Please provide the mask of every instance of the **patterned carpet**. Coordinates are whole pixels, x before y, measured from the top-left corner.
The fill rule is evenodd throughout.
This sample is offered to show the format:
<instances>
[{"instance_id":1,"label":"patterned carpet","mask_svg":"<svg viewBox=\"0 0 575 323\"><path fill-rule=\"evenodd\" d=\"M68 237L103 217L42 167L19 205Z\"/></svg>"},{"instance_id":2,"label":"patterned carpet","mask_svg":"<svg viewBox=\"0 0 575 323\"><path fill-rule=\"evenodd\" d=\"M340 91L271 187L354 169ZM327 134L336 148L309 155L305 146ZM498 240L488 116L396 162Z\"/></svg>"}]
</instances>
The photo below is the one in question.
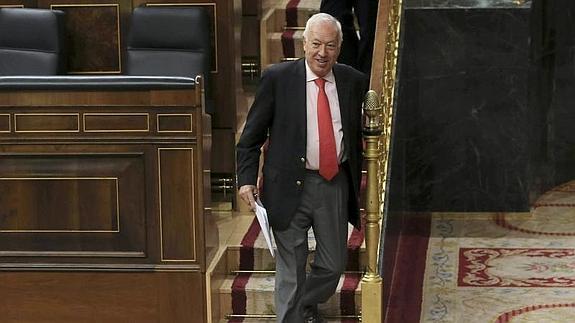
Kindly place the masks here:
<instances>
[{"instance_id":1,"label":"patterned carpet","mask_svg":"<svg viewBox=\"0 0 575 323\"><path fill-rule=\"evenodd\" d=\"M479 213L475 214L437 213L432 215L429 241L424 274L420 322L465 322L469 323L500 322L575 322L575 252L575 181L553 189L542 196L533 207L530 213Z\"/></svg>"}]
</instances>

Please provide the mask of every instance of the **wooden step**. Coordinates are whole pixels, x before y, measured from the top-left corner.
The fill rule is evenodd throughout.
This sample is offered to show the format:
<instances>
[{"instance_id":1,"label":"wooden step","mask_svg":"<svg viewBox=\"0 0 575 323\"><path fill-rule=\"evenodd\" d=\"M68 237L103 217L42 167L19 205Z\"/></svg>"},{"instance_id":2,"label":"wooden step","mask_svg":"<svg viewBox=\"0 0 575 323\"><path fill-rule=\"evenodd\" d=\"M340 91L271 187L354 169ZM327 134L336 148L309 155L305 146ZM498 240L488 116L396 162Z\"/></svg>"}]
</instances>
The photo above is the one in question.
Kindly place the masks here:
<instances>
[{"instance_id":1,"label":"wooden step","mask_svg":"<svg viewBox=\"0 0 575 323\"><path fill-rule=\"evenodd\" d=\"M263 47L265 46L269 56L269 64L273 64L281 62L285 56L283 51L282 36L283 32L277 32L269 34L262 46ZM303 42L303 30L297 30L293 32L293 33L294 57L304 57Z\"/></svg>"},{"instance_id":2,"label":"wooden step","mask_svg":"<svg viewBox=\"0 0 575 323\"><path fill-rule=\"evenodd\" d=\"M257 271L275 271L275 260L267 249L257 248L253 250L254 254L254 266L252 270ZM228 265L227 270L229 273L240 270L239 263L241 252L241 246L229 246L226 255L226 261ZM357 259L349 259L348 269L346 270L364 272L367 264L367 256L365 246L364 244L356 253ZM315 254L315 250L311 249L310 250L308 258L309 259L308 264L312 261ZM355 257L350 254L350 258Z\"/></svg>"},{"instance_id":3,"label":"wooden step","mask_svg":"<svg viewBox=\"0 0 575 323\"><path fill-rule=\"evenodd\" d=\"M225 256L226 272L230 272L240 270L241 242L244 236L254 219L253 215L245 215L238 217L235 221L235 230L231 235L227 242L227 248ZM260 270L271 271L275 270L275 261L267 247L264 240L260 235L256 240L252 249L253 255L253 267L248 270ZM365 245L365 241L361 241L361 245L355 250L349 250L348 266L347 271L356 271L363 272L367 263L367 257ZM315 251L315 239L313 235L313 231L310 230L308 240L310 262L313 259ZM348 239L352 238L354 228L348 224Z\"/></svg>"},{"instance_id":4,"label":"wooden step","mask_svg":"<svg viewBox=\"0 0 575 323\"><path fill-rule=\"evenodd\" d=\"M278 1L276 5L268 9L263 15L262 20L268 32L279 32L283 31L287 24L286 21L286 6L289 1L285 0ZM319 12L320 0L301 0L298 5L297 16L297 26L301 27L305 27L305 25L310 16Z\"/></svg>"},{"instance_id":5,"label":"wooden step","mask_svg":"<svg viewBox=\"0 0 575 323\"><path fill-rule=\"evenodd\" d=\"M264 9L260 26L260 31L261 57L260 66L267 66L271 64L275 64L282 61L284 57L281 42L281 35L287 26L286 17L286 6L290 0L283 0L281 1L268 1L263 7ZM303 28L309 17L319 11L320 4L321 0L301 0L298 5L297 16L297 24L289 27L296 27ZM277 38L279 45L269 45L267 39ZM303 57L303 46L299 51L296 47L296 57ZM303 31L303 29L298 31Z\"/></svg>"}]
</instances>

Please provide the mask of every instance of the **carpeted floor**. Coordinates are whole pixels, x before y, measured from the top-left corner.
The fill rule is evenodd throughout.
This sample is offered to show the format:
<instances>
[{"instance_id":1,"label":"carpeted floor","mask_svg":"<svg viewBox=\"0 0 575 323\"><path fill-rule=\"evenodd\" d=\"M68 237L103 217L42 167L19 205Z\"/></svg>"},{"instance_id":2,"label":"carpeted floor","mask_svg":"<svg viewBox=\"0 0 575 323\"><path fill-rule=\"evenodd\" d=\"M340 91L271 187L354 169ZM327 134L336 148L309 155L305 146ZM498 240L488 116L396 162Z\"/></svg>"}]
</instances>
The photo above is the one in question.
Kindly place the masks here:
<instances>
[{"instance_id":1,"label":"carpeted floor","mask_svg":"<svg viewBox=\"0 0 575 323\"><path fill-rule=\"evenodd\" d=\"M575 252L575 181L556 188L542 196L533 207L530 213L480 213L476 214L436 213L431 216L430 234L425 261L419 322L464 322L468 323L501 322L575 322Z\"/></svg>"}]
</instances>

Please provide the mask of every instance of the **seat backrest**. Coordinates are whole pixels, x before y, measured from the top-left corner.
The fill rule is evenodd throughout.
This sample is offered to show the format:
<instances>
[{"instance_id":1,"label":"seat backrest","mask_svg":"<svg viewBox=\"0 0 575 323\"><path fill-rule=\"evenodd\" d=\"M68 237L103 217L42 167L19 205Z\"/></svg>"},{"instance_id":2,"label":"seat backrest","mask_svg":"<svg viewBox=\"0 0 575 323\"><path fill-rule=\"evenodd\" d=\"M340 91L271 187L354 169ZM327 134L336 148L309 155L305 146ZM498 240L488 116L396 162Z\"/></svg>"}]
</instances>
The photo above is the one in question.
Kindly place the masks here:
<instances>
[{"instance_id":1,"label":"seat backrest","mask_svg":"<svg viewBox=\"0 0 575 323\"><path fill-rule=\"evenodd\" d=\"M127 75L174 76L194 77L201 74L207 76L210 70L211 50L210 24L207 14L203 8L197 7L139 7L133 10L131 25L127 48Z\"/></svg>"},{"instance_id":2,"label":"seat backrest","mask_svg":"<svg viewBox=\"0 0 575 323\"><path fill-rule=\"evenodd\" d=\"M0 8L0 76L19 75L56 75L65 73L65 40L64 11L41 9L7 8Z\"/></svg>"}]
</instances>

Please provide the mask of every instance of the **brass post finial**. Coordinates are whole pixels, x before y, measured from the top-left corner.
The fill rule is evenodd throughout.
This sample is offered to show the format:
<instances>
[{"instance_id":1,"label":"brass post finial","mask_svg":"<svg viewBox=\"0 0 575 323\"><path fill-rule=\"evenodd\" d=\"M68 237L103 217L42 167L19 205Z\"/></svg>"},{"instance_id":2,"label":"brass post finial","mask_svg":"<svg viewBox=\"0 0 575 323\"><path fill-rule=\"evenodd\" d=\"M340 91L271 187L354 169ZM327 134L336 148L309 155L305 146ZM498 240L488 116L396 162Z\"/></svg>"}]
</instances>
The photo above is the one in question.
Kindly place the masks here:
<instances>
[{"instance_id":1,"label":"brass post finial","mask_svg":"<svg viewBox=\"0 0 575 323\"><path fill-rule=\"evenodd\" d=\"M370 90L365 94L364 107L363 106L365 118L364 125L364 132L367 134L371 134L376 135L380 134L382 130L381 115L381 107L379 101L379 96L374 90Z\"/></svg>"}]
</instances>

